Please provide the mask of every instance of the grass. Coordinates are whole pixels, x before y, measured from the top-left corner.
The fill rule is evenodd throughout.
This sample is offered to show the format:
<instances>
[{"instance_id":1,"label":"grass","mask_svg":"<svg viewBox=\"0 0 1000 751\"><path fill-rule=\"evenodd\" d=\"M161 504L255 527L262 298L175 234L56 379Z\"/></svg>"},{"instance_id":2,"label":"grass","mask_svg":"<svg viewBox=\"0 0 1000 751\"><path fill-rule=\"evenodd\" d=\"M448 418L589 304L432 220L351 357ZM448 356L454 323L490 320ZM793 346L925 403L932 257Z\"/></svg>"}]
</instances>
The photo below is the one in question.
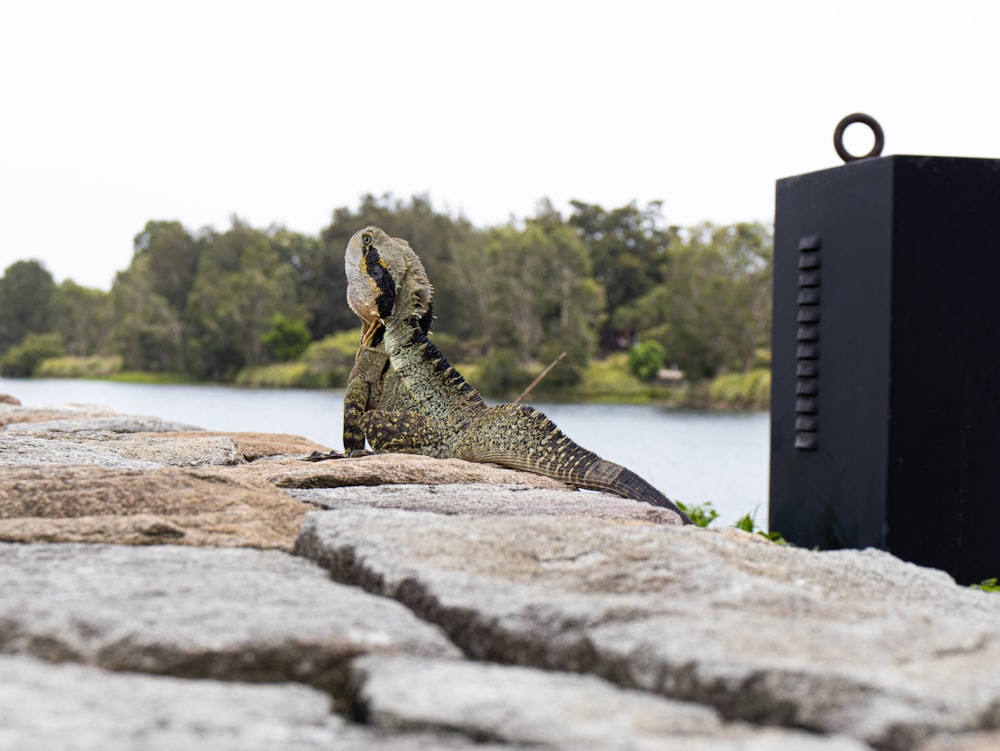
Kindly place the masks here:
<instances>
[{"instance_id":1,"label":"grass","mask_svg":"<svg viewBox=\"0 0 1000 751\"><path fill-rule=\"evenodd\" d=\"M40 362L34 372L34 377L57 378L105 378L121 371L122 367L122 358L115 356L107 357L93 356L87 357L69 356L48 358Z\"/></svg>"},{"instance_id":2,"label":"grass","mask_svg":"<svg viewBox=\"0 0 1000 751\"><path fill-rule=\"evenodd\" d=\"M117 382L160 385L185 385L199 383L198 379L186 374L154 372L138 371L121 371L105 377L103 380Z\"/></svg>"}]
</instances>

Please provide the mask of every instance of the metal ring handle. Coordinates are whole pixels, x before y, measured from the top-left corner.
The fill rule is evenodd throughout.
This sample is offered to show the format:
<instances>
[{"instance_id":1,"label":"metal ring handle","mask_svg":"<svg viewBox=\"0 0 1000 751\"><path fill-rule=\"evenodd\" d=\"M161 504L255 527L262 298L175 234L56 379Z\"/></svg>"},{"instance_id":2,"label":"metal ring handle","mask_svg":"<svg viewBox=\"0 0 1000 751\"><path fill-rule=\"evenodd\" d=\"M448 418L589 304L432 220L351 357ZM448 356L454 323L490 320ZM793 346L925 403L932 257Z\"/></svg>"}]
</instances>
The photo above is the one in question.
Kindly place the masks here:
<instances>
[{"instance_id":1,"label":"metal ring handle","mask_svg":"<svg viewBox=\"0 0 1000 751\"><path fill-rule=\"evenodd\" d=\"M880 156L883 149L885 141L883 129L877 121L869 115L862 113L854 113L843 118L836 126L833 139L836 152L845 163ZM843 143L843 136L847 127L855 123L861 123L867 125L874 134L875 142L871 150L866 154L858 156L848 152Z\"/></svg>"}]
</instances>

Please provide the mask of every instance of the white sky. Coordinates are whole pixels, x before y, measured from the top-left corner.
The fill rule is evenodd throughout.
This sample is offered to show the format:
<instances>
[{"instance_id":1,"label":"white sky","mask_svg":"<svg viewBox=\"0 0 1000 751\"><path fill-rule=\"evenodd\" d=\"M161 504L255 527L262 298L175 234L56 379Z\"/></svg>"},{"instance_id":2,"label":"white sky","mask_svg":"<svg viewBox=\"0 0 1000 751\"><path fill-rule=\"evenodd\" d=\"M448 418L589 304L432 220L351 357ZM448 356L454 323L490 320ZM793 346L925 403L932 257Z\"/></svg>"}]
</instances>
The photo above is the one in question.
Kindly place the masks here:
<instances>
[{"instance_id":1,"label":"white sky","mask_svg":"<svg viewBox=\"0 0 1000 751\"><path fill-rule=\"evenodd\" d=\"M609 207L663 198L667 224L772 220L775 179L837 165L831 134L840 117L859 110L875 115L886 131L886 153L1000 157L1000 2L992 0L822 2L801 0L563 1L309 0L33 0L3 3L0 13L0 272L17 259L38 258L57 278L106 289L132 258L132 239L149 219L176 219L192 230L208 225L225 230L233 213L261 228L275 222L308 234L320 231L336 206L356 207L362 193L429 194L436 208L462 213L481 227L531 215L543 196L564 211L573 197ZM862 125L848 130L848 147L866 152L871 140Z\"/></svg>"}]
</instances>

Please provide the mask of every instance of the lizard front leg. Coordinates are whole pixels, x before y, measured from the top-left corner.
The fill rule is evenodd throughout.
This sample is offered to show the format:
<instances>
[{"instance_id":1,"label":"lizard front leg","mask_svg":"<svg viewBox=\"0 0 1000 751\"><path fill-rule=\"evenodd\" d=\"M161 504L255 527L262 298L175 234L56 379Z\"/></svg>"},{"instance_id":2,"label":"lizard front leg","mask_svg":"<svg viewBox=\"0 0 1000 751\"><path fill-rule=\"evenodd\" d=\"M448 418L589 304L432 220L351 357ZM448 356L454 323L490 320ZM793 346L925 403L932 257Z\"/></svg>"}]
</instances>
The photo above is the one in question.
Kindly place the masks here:
<instances>
[{"instance_id":1,"label":"lizard front leg","mask_svg":"<svg viewBox=\"0 0 1000 751\"><path fill-rule=\"evenodd\" d=\"M388 358L383 350L362 345L359 349L344 394L343 425L343 440L345 452L349 455L355 455L363 451L365 446L365 433L360 423L362 417L366 411L378 408L381 397L385 369L388 364Z\"/></svg>"},{"instance_id":2,"label":"lizard front leg","mask_svg":"<svg viewBox=\"0 0 1000 751\"><path fill-rule=\"evenodd\" d=\"M371 392L371 385L362 378L355 378L350 380L345 390L344 399L343 426L343 443L345 453L350 456L357 452L363 451L365 446L365 434L360 424L360 419L365 413Z\"/></svg>"}]
</instances>

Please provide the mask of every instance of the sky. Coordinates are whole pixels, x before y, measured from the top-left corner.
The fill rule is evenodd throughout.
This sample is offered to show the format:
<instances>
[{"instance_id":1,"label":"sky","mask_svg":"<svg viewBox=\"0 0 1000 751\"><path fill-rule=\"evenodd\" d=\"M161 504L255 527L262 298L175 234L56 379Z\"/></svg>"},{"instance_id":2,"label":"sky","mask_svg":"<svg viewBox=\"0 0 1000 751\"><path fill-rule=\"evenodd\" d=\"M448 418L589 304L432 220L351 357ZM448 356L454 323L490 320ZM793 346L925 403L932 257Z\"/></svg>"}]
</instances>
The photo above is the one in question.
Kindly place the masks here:
<instances>
[{"instance_id":1,"label":"sky","mask_svg":"<svg viewBox=\"0 0 1000 751\"><path fill-rule=\"evenodd\" d=\"M994 0L817 1L785 0L613 0L509 0L494 3L436 0L281 0L37 0L4 4L0 10L0 272L16 260L37 259L57 278L107 290L132 259L134 237L149 220L177 220L193 231L208 225L224 231L234 215L256 227L278 225L314 235L328 224L336 207L357 207L362 194L429 195L434 206L485 227L531 216L544 197L566 213L573 198L609 208L661 199L665 225L772 221L775 180L838 165L831 134L841 117L860 110L877 118L886 133L885 153L1000 157L1000 43L1000 4ZM855 154L867 151L873 138L863 125L853 125L844 139Z\"/></svg>"}]
</instances>

